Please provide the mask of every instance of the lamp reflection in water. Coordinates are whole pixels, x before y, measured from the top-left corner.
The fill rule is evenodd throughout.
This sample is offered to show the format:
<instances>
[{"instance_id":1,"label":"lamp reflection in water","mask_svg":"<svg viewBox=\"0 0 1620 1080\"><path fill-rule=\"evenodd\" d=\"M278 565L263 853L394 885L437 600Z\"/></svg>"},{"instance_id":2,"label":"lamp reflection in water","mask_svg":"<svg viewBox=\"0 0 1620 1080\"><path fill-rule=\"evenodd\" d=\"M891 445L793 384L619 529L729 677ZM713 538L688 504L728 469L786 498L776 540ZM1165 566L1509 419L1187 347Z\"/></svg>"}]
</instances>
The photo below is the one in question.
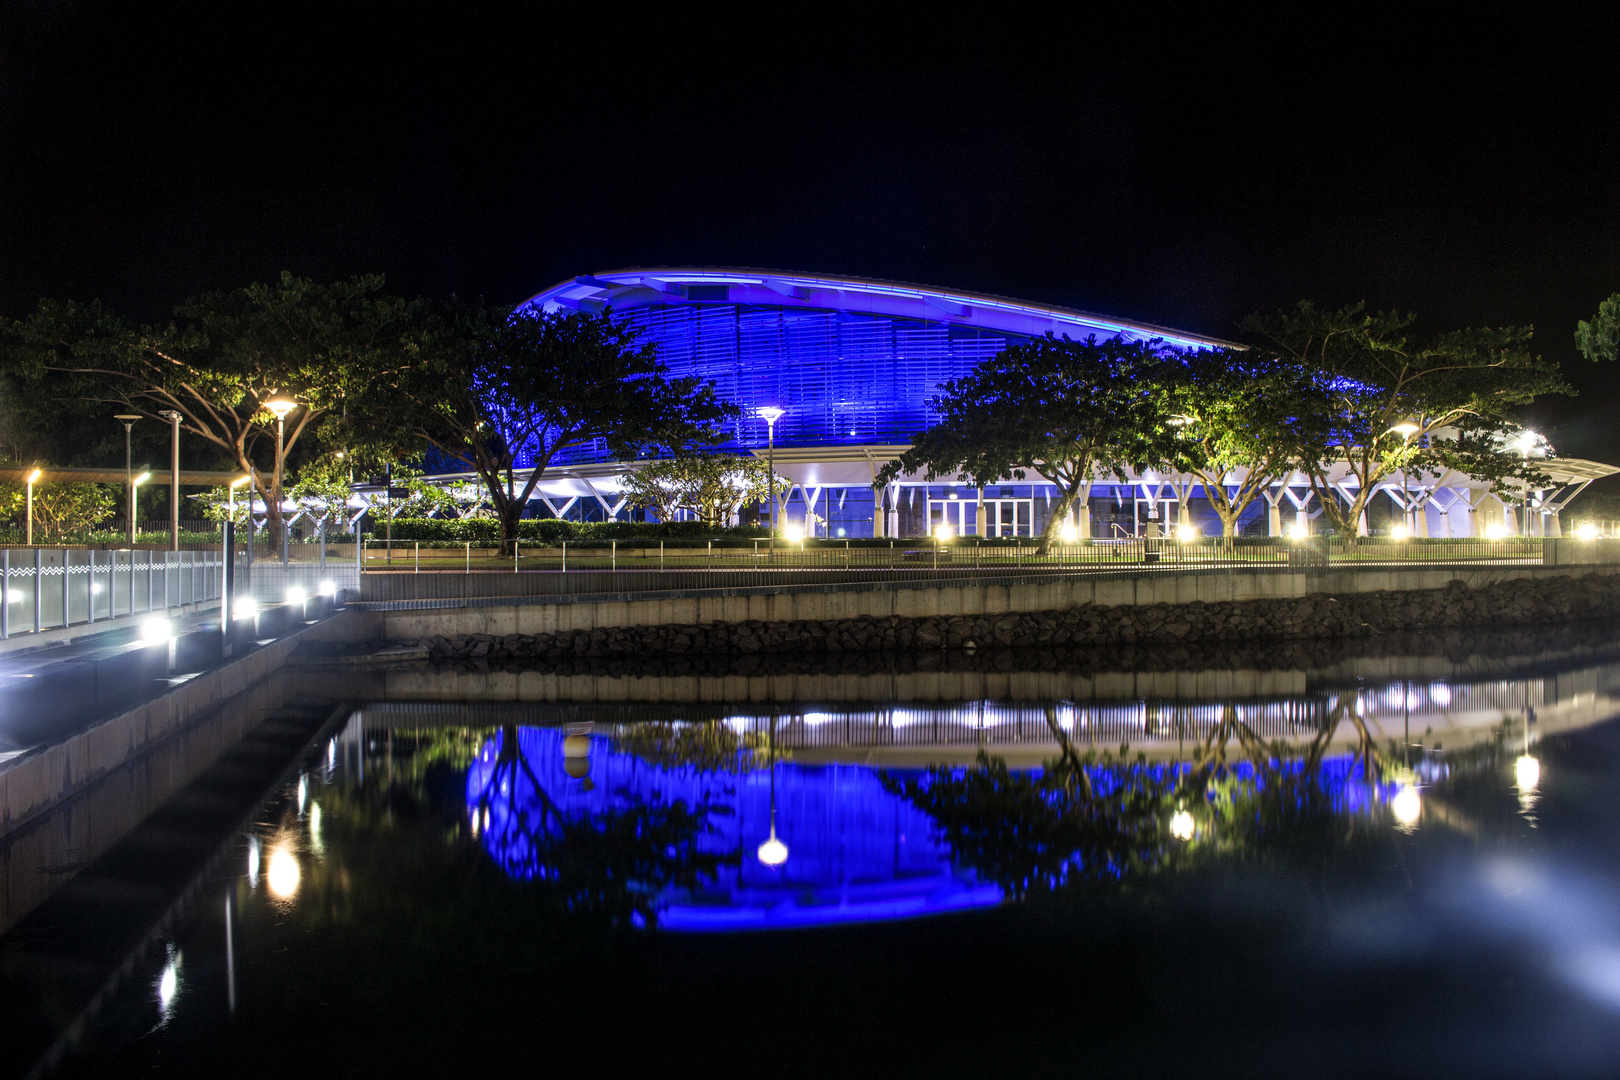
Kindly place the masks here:
<instances>
[{"instance_id":1,"label":"lamp reflection in water","mask_svg":"<svg viewBox=\"0 0 1620 1080\"><path fill-rule=\"evenodd\" d=\"M248 843L247 866L247 875L250 888L257 888L261 860L260 853L260 845L257 837L250 837Z\"/></svg>"},{"instance_id":2,"label":"lamp reflection in water","mask_svg":"<svg viewBox=\"0 0 1620 1080\"><path fill-rule=\"evenodd\" d=\"M172 1015L174 1002L180 988L180 969L184 955L171 944L168 948L167 961L156 983L156 990L160 1012L159 1026L165 1025Z\"/></svg>"},{"instance_id":3,"label":"lamp reflection in water","mask_svg":"<svg viewBox=\"0 0 1620 1080\"><path fill-rule=\"evenodd\" d=\"M1390 801L1391 809L1398 823L1402 828L1410 830L1416 826L1421 816L1421 797L1417 787L1409 785L1403 785Z\"/></svg>"},{"instance_id":4,"label":"lamp reflection in water","mask_svg":"<svg viewBox=\"0 0 1620 1080\"><path fill-rule=\"evenodd\" d=\"M591 762L590 764L591 737L582 730L573 730L563 738L562 747L564 759L564 772L571 778L583 781L584 790L589 791L594 790L594 784L590 777ZM590 724L578 725L588 731Z\"/></svg>"},{"instance_id":5,"label":"lamp reflection in water","mask_svg":"<svg viewBox=\"0 0 1620 1080\"><path fill-rule=\"evenodd\" d=\"M764 866L774 869L783 866L789 857L789 848L776 836L776 805L775 786L776 758L775 735L776 717L772 716L769 741L770 822L768 839L761 843L757 850L757 857Z\"/></svg>"},{"instance_id":6,"label":"lamp reflection in water","mask_svg":"<svg viewBox=\"0 0 1620 1080\"><path fill-rule=\"evenodd\" d=\"M1537 758L1526 753L1515 760L1515 776L1518 800L1522 811L1527 815L1534 810L1538 797L1538 789L1540 774L1540 766ZM1532 825L1535 819L1531 818Z\"/></svg>"},{"instance_id":7,"label":"lamp reflection in water","mask_svg":"<svg viewBox=\"0 0 1620 1080\"><path fill-rule=\"evenodd\" d=\"M300 883L301 871L297 860L287 847L278 845L271 853L268 866L267 879L269 890L273 896L285 900L291 899L296 893Z\"/></svg>"},{"instance_id":8,"label":"lamp reflection in water","mask_svg":"<svg viewBox=\"0 0 1620 1080\"><path fill-rule=\"evenodd\" d=\"M1523 730L1523 752L1515 761L1515 779L1521 811L1529 816L1537 801L1537 790L1540 778L1540 767L1539 760L1530 754L1531 744L1531 725L1534 721L1534 711L1528 708L1524 717ZM1533 816L1530 823L1534 824Z\"/></svg>"},{"instance_id":9,"label":"lamp reflection in water","mask_svg":"<svg viewBox=\"0 0 1620 1080\"><path fill-rule=\"evenodd\" d=\"M1193 838L1195 831L1194 820L1190 812L1180 807L1172 817L1170 825L1172 836L1184 842L1189 841Z\"/></svg>"}]
</instances>

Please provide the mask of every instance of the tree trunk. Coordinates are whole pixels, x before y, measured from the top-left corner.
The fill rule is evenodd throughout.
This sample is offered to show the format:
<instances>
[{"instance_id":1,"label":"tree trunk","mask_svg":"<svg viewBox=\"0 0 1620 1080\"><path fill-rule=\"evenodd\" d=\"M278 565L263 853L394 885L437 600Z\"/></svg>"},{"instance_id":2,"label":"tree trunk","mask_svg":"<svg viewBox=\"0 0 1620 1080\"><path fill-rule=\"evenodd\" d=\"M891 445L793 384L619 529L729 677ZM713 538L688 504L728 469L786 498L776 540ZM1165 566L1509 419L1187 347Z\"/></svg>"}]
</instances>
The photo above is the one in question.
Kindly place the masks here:
<instances>
[{"instance_id":1,"label":"tree trunk","mask_svg":"<svg viewBox=\"0 0 1620 1080\"><path fill-rule=\"evenodd\" d=\"M502 539L501 554L506 557L513 554L518 534L518 523L521 517L521 507L512 504L496 507L502 530Z\"/></svg>"},{"instance_id":2,"label":"tree trunk","mask_svg":"<svg viewBox=\"0 0 1620 1080\"><path fill-rule=\"evenodd\" d=\"M1066 520L1079 494L1078 486L1067 490L1056 484L1063 493L1049 518L1041 536L1037 551L1037 556L1045 556L1048 552L1056 530L1061 527L1061 522ZM1090 484L1088 480L1083 482Z\"/></svg>"}]
</instances>

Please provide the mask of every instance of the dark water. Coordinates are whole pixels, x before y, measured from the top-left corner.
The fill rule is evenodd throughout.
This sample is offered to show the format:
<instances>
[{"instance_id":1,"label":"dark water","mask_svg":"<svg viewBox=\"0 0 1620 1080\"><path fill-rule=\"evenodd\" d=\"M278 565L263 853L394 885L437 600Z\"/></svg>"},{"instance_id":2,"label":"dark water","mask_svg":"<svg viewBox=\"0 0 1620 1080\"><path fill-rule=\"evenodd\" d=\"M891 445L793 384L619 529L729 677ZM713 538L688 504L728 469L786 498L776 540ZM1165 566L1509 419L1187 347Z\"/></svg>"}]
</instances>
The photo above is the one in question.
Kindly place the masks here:
<instances>
[{"instance_id":1,"label":"dark water","mask_svg":"<svg viewBox=\"0 0 1620 1080\"><path fill-rule=\"evenodd\" d=\"M358 706L318 736L205 875L65 1064L68 1074L289 1076L694 1073L764 1075L1613 1075L1620 1070L1620 859L1620 669L1607 639L1531 657L1475 656L1461 668L1387 654L1302 675L1297 693L1104 700L991 700L863 704L528 706L394 700Z\"/></svg>"}]
</instances>

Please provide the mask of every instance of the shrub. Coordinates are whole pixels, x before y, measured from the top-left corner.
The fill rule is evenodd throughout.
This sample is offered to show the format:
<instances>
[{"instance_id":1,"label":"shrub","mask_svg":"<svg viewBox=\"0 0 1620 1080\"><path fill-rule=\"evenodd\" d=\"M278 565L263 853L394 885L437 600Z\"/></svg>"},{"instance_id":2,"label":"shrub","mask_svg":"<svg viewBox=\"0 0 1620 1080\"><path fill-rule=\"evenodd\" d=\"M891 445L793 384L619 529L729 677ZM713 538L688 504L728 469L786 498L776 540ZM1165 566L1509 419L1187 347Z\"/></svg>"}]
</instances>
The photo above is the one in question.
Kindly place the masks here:
<instances>
[{"instance_id":1,"label":"shrub","mask_svg":"<svg viewBox=\"0 0 1620 1080\"><path fill-rule=\"evenodd\" d=\"M545 543L635 540L683 539L687 540L764 538L769 536L768 527L742 526L717 529L699 522L647 523L614 521L580 523L557 519L523 519L518 522L519 542ZM500 539L500 523L493 519L401 519L394 520L391 535L396 542L497 544ZM375 528L365 534L368 540L382 539L388 532Z\"/></svg>"}]
</instances>

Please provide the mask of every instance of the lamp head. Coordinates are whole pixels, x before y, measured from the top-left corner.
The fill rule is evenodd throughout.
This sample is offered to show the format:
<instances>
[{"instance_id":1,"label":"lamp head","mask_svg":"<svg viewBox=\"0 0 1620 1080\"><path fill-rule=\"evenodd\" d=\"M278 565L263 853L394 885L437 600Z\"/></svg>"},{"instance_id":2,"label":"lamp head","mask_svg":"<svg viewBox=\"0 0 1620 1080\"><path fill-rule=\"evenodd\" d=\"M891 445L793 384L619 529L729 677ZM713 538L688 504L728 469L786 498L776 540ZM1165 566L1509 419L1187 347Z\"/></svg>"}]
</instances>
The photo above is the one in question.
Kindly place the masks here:
<instances>
[{"instance_id":1,"label":"lamp head","mask_svg":"<svg viewBox=\"0 0 1620 1080\"><path fill-rule=\"evenodd\" d=\"M32 484L38 482L42 474L42 470L35 468L28 474L27 483Z\"/></svg>"},{"instance_id":2,"label":"lamp head","mask_svg":"<svg viewBox=\"0 0 1620 1080\"><path fill-rule=\"evenodd\" d=\"M763 407L757 410L757 415L766 420L768 424L772 424L784 414L784 409L772 406L767 407Z\"/></svg>"},{"instance_id":3,"label":"lamp head","mask_svg":"<svg viewBox=\"0 0 1620 1080\"><path fill-rule=\"evenodd\" d=\"M130 424L143 418L140 414L115 414L114 418L127 424Z\"/></svg>"},{"instance_id":4,"label":"lamp head","mask_svg":"<svg viewBox=\"0 0 1620 1080\"><path fill-rule=\"evenodd\" d=\"M281 421L289 412L298 407L298 403L284 398L273 398L263 403L265 407L275 415Z\"/></svg>"},{"instance_id":5,"label":"lamp head","mask_svg":"<svg viewBox=\"0 0 1620 1080\"><path fill-rule=\"evenodd\" d=\"M245 484L250 480L250 476L244 475L231 481L229 487L233 489L237 488Z\"/></svg>"},{"instance_id":6,"label":"lamp head","mask_svg":"<svg viewBox=\"0 0 1620 1080\"><path fill-rule=\"evenodd\" d=\"M1415 421L1407 418L1392 426L1390 430L1408 439L1421 430L1421 426Z\"/></svg>"},{"instance_id":7,"label":"lamp head","mask_svg":"<svg viewBox=\"0 0 1620 1080\"><path fill-rule=\"evenodd\" d=\"M149 480L151 475L149 471L144 470L132 478L132 484L137 486Z\"/></svg>"},{"instance_id":8,"label":"lamp head","mask_svg":"<svg viewBox=\"0 0 1620 1080\"><path fill-rule=\"evenodd\" d=\"M1530 430L1525 430L1512 442L1512 447L1523 455L1527 456L1534 455L1539 455L1544 452L1541 436L1537 432Z\"/></svg>"}]
</instances>

